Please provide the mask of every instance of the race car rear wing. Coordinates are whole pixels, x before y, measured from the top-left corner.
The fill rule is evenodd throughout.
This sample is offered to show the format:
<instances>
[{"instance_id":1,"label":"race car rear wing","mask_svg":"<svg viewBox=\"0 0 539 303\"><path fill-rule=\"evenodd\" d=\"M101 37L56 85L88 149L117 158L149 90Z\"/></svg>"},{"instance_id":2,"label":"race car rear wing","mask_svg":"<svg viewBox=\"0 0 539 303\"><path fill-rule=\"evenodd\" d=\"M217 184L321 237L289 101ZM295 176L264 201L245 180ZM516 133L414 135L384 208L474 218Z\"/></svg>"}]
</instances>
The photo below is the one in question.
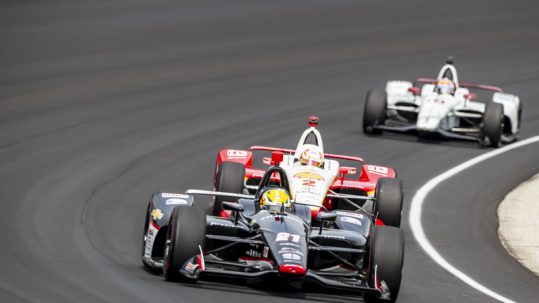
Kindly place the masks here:
<instances>
[{"instance_id":1,"label":"race car rear wing","mask_svg":"<svg viewBox=\"0 0 539 303\"><path fill-rule=\"evenodd\" d=\"M189 189L185 191L185 194L192 195L196 195L217 196L235 198L254 199L255 195L224 192L204 190L194 189ZM347 194L336 193L332 191L326 195L327 197L334 198L358 200L375 200L374 197L355 195Z\"/></svg>"},{"instance_id":2,"label":"race car rear wing","mask_svg":"<svg viewBox=\"0 0 539 303\"><path fill-rule=\"evenodd\" d=\"M503 91L500 87L488 85L479 84L471 83L467 83L459 82L458 86L460 87L467 88L477 89L495 92L502 93ZM431 84L436 82L437 80L436 79L428 78L417 78L414 83L414 87L418 84L422 84L429 83Z\"/></svg>"},{"instance_id":3,"label":"race car rear wing","mask_svg":"<svg viewBox=\"0 0 539 303\"><path fill-rule=\"evenodd\" d=\"M278 151L292 155L296 152L292 149L280 148L261 146L252 146L247 149L250 151L271 151L269 152ZM341 155L326 153L324 153L324 157L331 159L335 159L346 160L355 161L363 163L365 162L363 158L360 157Z\"/></svg>"},{"instance_id":4,"label":"race car rear wing","mask_svg":"<svg viewBox=\"0 0 539 303\"><path fill-rule=\"evenodd\" d=\"M234 198L247 199L254 199L255 197L254 195L225 192L213 191L205 190L193 189L189 189L185 191L185 194L192 195L218 196Z\"/></svg>"}]
</instances>

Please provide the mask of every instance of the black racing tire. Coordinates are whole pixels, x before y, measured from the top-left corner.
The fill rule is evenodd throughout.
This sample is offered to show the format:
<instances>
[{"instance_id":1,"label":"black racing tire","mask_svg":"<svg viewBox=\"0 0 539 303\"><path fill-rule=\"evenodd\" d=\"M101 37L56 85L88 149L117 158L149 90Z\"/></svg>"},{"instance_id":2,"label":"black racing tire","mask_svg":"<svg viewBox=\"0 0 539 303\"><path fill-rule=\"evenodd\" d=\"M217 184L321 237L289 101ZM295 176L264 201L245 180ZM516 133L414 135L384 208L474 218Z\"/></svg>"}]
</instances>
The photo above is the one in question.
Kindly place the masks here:
<instances>
[{"instance_id":1,"label":"black racing tire","mask_svg":"<svg viewBox=\"0 0 539 303\"><path fill-rule=\"evenodd\" d=\"M502 140L502 134L504 125L503 123L504 113L503 105L499 103L490 102L486 104L485 112L483 116L483 133L489 140L491 146L496 147L501 146Z\"/></svg>"},{"instance_id":2,"label":"black racing tire","mask_svg":"<svg viewBox=\"0 0 539 303\"><path fill-rule=\"evenodd\" d=\"M215 184L215 191L238 193L243 193L245 171L245 167L243 164L235 162L223 162L217 170ZM222 197L215 197L213 205L211 207L210 211L212 215L218 215L222 208L222 202L227 201L234 202L234 199L230 198Z\"/></svg>"},{"instance_id":3,"label":"black racing tire","mask_svg":"<svg viewBox=\"0 0 539 303\"><path fill-rule=\"evenodd\" d=\"M368 302L396 302L399 293L401 281L404 256L404 238L402 232L399 228L388 226L375 226L372 233L370 241L370 267L369 282L372 288L375 286L375 271L379 282L384 281L389 289L390 297L389 301L382 300L372 293L365 294L365 300Z\"/></svg>"},{"instance_id":4,"label":"black racing tire","mask_svg":"<svg viewBox=\"0 0 539 303\"><path fill-rule=\"evenodd\" d=\"M363 115L363 129L364 133L369 134L382 134L383 130L375 128L375 127L384 123L386 118L387 98L386 92L382 90L378 89L373 89L368 91L366 97Z\"/></svg>"},{"instance_id":5,"label":"black racing tire","mask_svg":"<svg viewBox=\"0 0 539 303\"><path fill-rule=\"evenodd\" d=\"M163 264L163 273L166 280L168 281L188 283L196 283L196 279L186 277L178 272L191 257L200 254L199 245L204 249L206 226L206 216L204 211L191 206L178 206L172 212L170 222L167 233L166 243Z\"/></svg>"},{"instance_id":6,"label":"black racing tire","mask_svg":"<svg viewBox=\"0 0 539 303\"><path fill-rule=\"evenodd\" d=\"M375 194L374 211L375 216L381 220L382 220L385 225L400 227L402 209L404 194L402 180L394 178L378 178Z\"/></svg>"}]
</instances>

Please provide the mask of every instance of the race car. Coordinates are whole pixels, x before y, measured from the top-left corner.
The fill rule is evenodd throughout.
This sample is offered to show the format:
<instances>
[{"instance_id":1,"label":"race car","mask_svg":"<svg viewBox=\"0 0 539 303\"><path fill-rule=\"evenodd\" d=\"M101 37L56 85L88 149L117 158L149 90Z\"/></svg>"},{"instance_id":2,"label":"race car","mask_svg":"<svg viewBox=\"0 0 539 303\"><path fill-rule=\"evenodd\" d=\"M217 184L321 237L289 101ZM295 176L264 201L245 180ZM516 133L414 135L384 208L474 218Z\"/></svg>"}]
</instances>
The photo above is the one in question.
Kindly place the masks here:
<instances>
[{"instance_id":1,"label":"race car","mask_svg":"<svg viewBox=\"0 0 539 303\"><path fill-rule=\"evenodd\" d=\"M401 281L404 252L404 242L401 230L397 227L376 225L374 217L360 207L353 211L330 210L317 212L318 227L313 226L310 205L292 201L290 195L290 183L284 168L274 164L263 175L256 191L252 194L243 194L189 189L184 194L155 192L150 199L146 215L142 248L142 258L145 266L155 270L162 270L166 280L187 283L194 283L209 276L232 277L248 281L277 283L298 288L305 283L313 283L327 288L362 293L368 302L395 301L398 295ZM195 207L195 196L208 195L238 202L222 201L221 206L232 214L226 217L208 215L201 207ZM283 154L275 151L272 155L273 163L281 163Z\"/></svg>"},{"instance_id":2,"label":"race car","mask_svg":"<svg viewBox=\"0 0 539 303\"><path fill-rule=\"evenodd\" d=\"M394 169L388 167L369 164L359 157L325 153L322 137L317 128L319 120L315 115L308 118L308 127L303 133L295 150L283 148L260 146L251 146L248 150L228 149L223 149L218 153L213 181L215 190L220 191L238 193L255 193L267 167L255 167L256 160L254 154L258 152L281 152L285 154L282 161L278 165L285 170L290 179L290 192L293 200L311 206L313 219L322 207L327 209L354 210L360 205L372 212L381 224L400 226L403 197L403 186ZM227 216L227 212L222 209L222 198L216 196L211 207L210 212L214 215ZM274 164L270 158L264 158L262 162L266 165ZM380 206L389 208L382 211L383 215L377 215ZM384 206L375 202L381 199L385 200ZM347 162L350 166L341 166L340 161ZM338 193L341 198L333 197Z\"/></svg>"},{"instance_id":3,"label":"race car","mask_svg":"<svg viewBox=\"0 0 539 303\"><path fill-rule=\"evenodd\" d=\"M522 104L518 96L512 94L504 93L501 88L493 86L459 82L453 58L449 57L445 64L441 69L436 79L418 78L415 82L405 81L388 81L384 91L377 89L370 90L367 94L363 114L363 132L369 134L381 134L384 130L400 132L413 132L425 137L436 135L448 138L477 141L481 146L487 145L498 147L503 143L510 143L516 140L520 129L522 110ZM478 95L484 96L484 102L476 101Z\"/></svg>"}]
</instances>

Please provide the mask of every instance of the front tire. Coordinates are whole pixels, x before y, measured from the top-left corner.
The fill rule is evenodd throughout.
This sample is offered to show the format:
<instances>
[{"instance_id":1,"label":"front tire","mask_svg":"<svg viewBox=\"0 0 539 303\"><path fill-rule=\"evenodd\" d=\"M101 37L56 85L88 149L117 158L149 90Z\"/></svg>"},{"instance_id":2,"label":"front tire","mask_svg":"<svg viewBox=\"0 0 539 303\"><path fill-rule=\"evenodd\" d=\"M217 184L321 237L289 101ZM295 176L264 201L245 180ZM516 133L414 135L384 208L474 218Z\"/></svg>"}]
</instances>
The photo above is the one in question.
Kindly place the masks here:
<instances>
[{"instance_id":1,"label":"front tire","mask_svg":"<svg viewBox=\"0 0 539 303\"><path fill-rule=\"evenodd\" d=\"M380 178L377 182L376 193L375 191L374 213L376 217L383 221L384 224L389 226L400 227L402 207L404 194L402 181L400 179L388 178Z\"/></svg>"},{"instance_id":2,"label":"front tire","mask_svg":"<svg viewBox=\"0 0 539 303\"><path fill-rule=\"evenodd\" d=\"M215 190L217 191L235 193L243 193L243 185L245 173L245 167L243 164L235 162L223 162L219 167L217 171L215 185ZM211 208L212 215L218 216L222 209L222 201L231 201L231 198L215 197L214 202Z\"/></svg>"},{"instance_id":3,"label":"front tire","mask_svg":"<svg viewBox=\"0 0 539 303\"><path fill-rule=\"evenodd\" d=\"M382 130L376 128L376 126L383 124L385 121L386 115L387 101L387 97L386 92L378 89L371 89L367 94L364 108L363 117L363 129L364 133L369 134L382 134Z\"/></svg>"},{"instance_id":4,"label":"front tire","mask_svg":"<svg viewBox=\"0 0 539 303\"><path fill-rule=\"evenodd\" d=\"M503 105L498 103L490 102L486 105L484 116L483 114L483 133L489 140L491 146L496 147L500 147L502 142L503 122Z\"/></svg>"},{"instance_id":5,"label":"front tire","mask_svg":"<svg viewBox=\"0 0 539 303\"><path fill-rule=\"evenodd\" d=\"M204 211L190 206L178 206L172 212L166 240L163 264L163 270L164 276L167 281L190 283L196 283L196 279L186 277L179 272L183 265L191 258L199 254L199 245L204 249L204 244L206 229L206 216Z\"/></svg>"},{"instance_id":6,"label":"front tire","mask_svg":"<svg viewBox=\"0 0 539 303\"><path fill-rule=\"evenodd\" d=\"M404 256L404 239L401 231L399 228L388 226L375 226L373 230L371 238L370 267L371 267L369 281L372 287L384 281L389 289L390 297L390 301L384 301L372 294L366 294L364 299L368 302L396 302L399 293L402 275L402 271ZM377 281L375 280L376 275Z\"/></svg>"}]
</instances>

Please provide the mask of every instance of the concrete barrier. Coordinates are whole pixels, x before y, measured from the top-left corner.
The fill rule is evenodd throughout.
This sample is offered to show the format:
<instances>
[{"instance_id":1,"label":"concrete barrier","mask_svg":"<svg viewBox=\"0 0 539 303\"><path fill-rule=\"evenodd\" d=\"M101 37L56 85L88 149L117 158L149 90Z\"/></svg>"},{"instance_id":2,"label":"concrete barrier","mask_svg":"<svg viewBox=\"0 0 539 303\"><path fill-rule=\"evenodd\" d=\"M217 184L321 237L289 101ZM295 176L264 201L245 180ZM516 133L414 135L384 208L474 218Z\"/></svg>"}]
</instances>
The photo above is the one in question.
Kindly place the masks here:
<instances>
[{"instance_id":1,"label":"concrete barrier","mask_svg":"<svg viewBox=\"0 0 539 303\"><path fill-rule=\"evenodd\" d=\"M524 266L539 276L539 173L527 181L521 184L506 196L498 208L499 225L498 234L503 245L512 256Z\"/></svg>"}]
</instances>

